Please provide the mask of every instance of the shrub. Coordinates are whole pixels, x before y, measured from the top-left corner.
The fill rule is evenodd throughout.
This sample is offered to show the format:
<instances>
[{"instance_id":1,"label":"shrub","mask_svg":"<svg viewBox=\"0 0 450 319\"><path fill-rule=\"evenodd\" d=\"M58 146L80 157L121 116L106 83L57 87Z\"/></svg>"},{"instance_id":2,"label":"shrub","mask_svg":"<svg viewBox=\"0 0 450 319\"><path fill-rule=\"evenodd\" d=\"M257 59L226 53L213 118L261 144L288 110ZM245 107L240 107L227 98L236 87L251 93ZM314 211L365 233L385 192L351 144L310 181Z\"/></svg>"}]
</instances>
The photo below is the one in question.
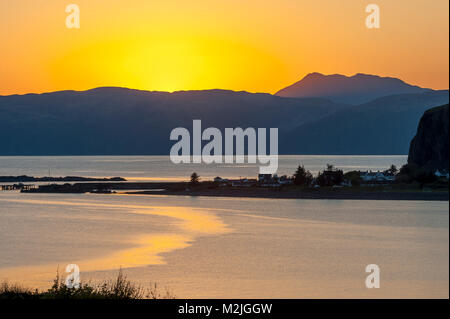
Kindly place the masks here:
<instances>
[{"instance_id":1,"label":"shrub","mask_svg":"<svg viewBox=\"0 0 450 319\"><path fill-rule=\"evenodd\" d=\"M89 283L80 283L79 287L69 288L61 279L58 272L51 288L46 291L40 292L37 289L33 291L15 284L10 284L6 282L0 284L0 299L118 299L122 300L141 299L172 299L176 297L168 290L162 295L159 291L156 283L145 289L141 286L128 280L120 268L117 278L113 280L106 281L97 285Z\"/></svg>"},{"instance_id":2,"label":"shrub","mask_svg":"<svg viewBox=\"0 0 450 319\"><path fill-rule=\"evenodd\" d=\"M344 178L349 181L350 181L352 186L357 186L361 185L362 181L361 177L360 176L360 172L358 171L351 171L344 174Z\"/></svg>"},{"instance_id":3,"label":"shrub","mask_svg":"<svg viewBox=\"0 0 450 319\"><path fill-rule=\"evenodd\" d=\"M414 164L404 164L401 168L397 176L396 181L400 183L410 183L417 182L421 184L433 183L437 181L438 177L434 174L432 170L424 169L426 168L421 168Z\"/></svg>"}]
</instances>

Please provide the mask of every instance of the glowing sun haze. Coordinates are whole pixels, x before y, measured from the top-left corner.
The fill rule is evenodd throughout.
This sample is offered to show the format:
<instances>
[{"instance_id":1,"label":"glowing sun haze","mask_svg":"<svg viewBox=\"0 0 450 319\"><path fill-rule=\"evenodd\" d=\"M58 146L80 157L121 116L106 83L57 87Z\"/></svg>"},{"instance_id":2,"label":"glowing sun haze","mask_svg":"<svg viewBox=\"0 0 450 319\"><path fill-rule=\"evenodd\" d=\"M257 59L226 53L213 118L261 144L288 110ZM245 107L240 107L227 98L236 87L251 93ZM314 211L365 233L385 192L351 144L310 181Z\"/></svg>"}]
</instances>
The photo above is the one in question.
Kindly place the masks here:
<instances>
[{"instance_id":1,"label":"glowing sun haze","mask_svg":"<svg viewBox=\"0 0 450 319\"><path fill-rule=\"evenodd\" d=\"M312 72L352 75L357 72L397 77L409 83L436 89L447 89L449 84L449 7L448 0L374 0L369 2L361 0L257 0L129 0L125 1L113 0L16 0L0 2L0 94L43 92L69 89L82 90L102 86L119 86L140 89L165 91L218 88L273 93ZM370 3L377 3L381 10L381 29L368 29L365 25L365 6ZM66 17L65 6L73 2L80 7L81 29L67 29L65 23Z\"/></svg>"}]
</instances>

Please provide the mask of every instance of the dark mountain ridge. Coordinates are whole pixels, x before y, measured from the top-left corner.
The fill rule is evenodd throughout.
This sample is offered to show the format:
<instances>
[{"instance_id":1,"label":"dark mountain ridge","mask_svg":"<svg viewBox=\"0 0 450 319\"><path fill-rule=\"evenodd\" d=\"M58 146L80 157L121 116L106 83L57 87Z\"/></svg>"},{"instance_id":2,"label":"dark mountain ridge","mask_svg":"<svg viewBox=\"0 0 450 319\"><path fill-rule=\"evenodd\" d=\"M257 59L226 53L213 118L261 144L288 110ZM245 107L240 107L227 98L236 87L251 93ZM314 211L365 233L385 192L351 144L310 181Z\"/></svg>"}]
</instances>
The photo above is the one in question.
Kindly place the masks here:
<instances>
[{"instance_id":1,"label":"dark mountain ridge","mask_svg":"<svg viewBox=\"0 0 450 319\"><path fill-rule=\"evenodd\" d=\"M280 127L280 132L319 118L348 106L317 98L305 99L288 99L266 94L257 94L219 90L173 92L175 93L141 91L122 88L98 88L84 92L64 91L36 95L8 96L0 97L0 126L3 130L3 137L0 141L0 155L77 155L168 154L172 143L168 138L172 129L178 127L192 128L192 119L201 119L204 128L211 126L222 129L226 127Z\"/></svg>"},{"instance_id":2,"label":"dark mountain ridge","mask_svg":"<svg viewBox=\"0 0 450 319\"><path fill-rule=\"evenodd\" d=\"M61 91L52 93L0 96L0 125L2 132L0 143L0 155L168 155L173 142L168 139L172 128L184 127L192 131L192 120L201 118L203 128L216 127L222 130L227 127L279 128L279 154L407 154L409 142L413 137L420 118L424 111L432 106L448 103L448 91L434 91L423 93L388 96L358 106L336 103L323 98L288 98L262 93L237 92L224 90L161 92L142 91L123 88L106 87L83 91Z\"/></svg>"},{"instance_id":3,"label":"dark mountain ridge","mask_svg":"<svg viewBox=\"0 0 450 319\"><path fill-rule=\"evenodd\" d=\"M449 99L449 90L442 90L416 94L406 94L389 96L377 99L371 102L341 110L317 120L301 125L287 134L291 136L297 136L299 141L293 148L291 143L284 144L282 140L279 148L290 154L315 154L358 155L362 154L383 155L397 155L408 154L409 144L415 133L420 118L425 111L434 105L446 104Z\"/></svg>"}]
</instances>

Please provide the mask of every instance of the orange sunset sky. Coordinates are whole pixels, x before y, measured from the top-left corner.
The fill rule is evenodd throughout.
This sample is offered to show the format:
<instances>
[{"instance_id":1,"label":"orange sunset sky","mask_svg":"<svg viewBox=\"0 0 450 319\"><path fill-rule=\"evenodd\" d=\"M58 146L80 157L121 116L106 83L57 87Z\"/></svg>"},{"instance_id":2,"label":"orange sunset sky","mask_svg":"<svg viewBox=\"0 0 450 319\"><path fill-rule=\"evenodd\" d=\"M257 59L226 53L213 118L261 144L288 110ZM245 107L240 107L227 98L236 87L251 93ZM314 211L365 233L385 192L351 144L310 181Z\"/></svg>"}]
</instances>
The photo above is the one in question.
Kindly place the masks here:
<instances>
[{"instance_id":1,"label":"orange sunset sky","mask_svg":"<svg viewBox=\"0 0 450 319\"><path fill-rule=\"evenodd\" d=\"M436 89L447 89L449 85L449 0L316 0L312 1L300 0L125 0L1 0L0 8L0 94L35 93L69 89L82 90L100 86L119 86L140 89L165 91L218 88L273 93L312 72L352 75L358 72L397 77L409 83ZM65 6L71 3L79 5L81 12L81 29L67 29L65 23L66 17ZM367 29L365 6L371 3L379 4L381 11L381 29Z\"/></svg>"}]
</instances>

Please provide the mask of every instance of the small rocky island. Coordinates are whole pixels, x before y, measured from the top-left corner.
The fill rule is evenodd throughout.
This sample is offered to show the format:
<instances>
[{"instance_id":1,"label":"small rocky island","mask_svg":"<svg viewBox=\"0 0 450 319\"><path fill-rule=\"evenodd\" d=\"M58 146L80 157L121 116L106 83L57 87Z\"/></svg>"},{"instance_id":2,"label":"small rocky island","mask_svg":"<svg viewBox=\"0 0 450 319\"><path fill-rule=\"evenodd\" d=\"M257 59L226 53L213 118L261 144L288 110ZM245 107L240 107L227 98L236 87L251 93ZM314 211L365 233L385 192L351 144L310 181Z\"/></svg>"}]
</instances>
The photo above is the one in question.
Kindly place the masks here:
<instances>
[{"instance_id":1,"label":"small rocky island","mask_svg":"<svg viewBox=\"0 0 450 319\"><path fill-rule=\"evenodd\" d=\"M0 183L13 183L36 182L93 182L97 181L108 182L108 181L115 182L125 181L127 180L121 177L103 178L80 177L78 176L54 177L35 177L24 175L19 176L0 176Z\"/></svg>"}]
</instances>

